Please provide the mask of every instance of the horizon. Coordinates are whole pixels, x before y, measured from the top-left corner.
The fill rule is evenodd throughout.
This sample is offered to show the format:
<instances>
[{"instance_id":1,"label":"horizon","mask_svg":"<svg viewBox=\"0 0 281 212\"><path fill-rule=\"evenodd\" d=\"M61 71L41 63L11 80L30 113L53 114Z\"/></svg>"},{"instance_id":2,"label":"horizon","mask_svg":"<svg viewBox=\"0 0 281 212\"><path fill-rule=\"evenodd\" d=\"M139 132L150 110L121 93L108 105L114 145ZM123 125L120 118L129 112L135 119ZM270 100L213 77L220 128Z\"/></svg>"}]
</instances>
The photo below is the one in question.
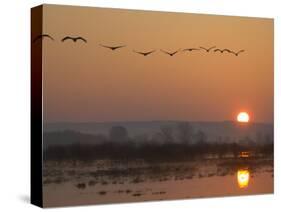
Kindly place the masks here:
<instances>
[{"instance_id":1,"label":"horizon","mask_svg":"<svg viewBox=\"0 0 281 212\"><path fill-rule=\"evenodd\" d=\"M162 119L164 120L122 120L104 121L53 121L43 122L43 124L62 123L84 124L89 123L103 124L106 123L135 123L154 122L179 122L198 123L232 123L240 125L262 124L273 125L274 125L274 122L257 122L251 121L247 123L242 123L238 122L235 120L216 120L212 121L196 120L195 121L189 120L166 120Z\"/></svg>"}]
</instances>

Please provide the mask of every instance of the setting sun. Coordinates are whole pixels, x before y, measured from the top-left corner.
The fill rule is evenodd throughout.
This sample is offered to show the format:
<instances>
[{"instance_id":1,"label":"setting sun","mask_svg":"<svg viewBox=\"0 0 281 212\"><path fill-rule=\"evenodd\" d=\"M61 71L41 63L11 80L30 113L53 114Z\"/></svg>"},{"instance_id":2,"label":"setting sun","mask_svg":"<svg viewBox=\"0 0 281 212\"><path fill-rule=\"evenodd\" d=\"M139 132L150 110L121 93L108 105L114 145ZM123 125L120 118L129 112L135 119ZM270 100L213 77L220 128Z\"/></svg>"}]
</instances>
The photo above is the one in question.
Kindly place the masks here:
<instances>
[{"instance_id":1,"label":"setting sun","mask_svg":"<svg viewBox=\"0 0 281 212\"><path fill-rule=\"evenodd\" d=\"M237 120L238 122L242 122L246 123L249 122L249 116L247 112L240 112L237 116Z\"/></svg>"}]
</instances>

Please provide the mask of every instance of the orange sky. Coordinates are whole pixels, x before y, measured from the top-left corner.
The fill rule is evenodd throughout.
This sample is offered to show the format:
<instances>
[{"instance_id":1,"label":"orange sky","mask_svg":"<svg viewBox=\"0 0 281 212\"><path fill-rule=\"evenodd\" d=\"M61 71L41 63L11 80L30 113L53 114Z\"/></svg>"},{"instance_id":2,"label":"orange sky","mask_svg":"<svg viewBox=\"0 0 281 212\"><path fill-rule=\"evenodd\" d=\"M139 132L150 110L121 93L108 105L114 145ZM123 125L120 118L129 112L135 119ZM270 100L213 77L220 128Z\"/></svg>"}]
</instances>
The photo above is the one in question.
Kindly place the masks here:
<instances>
[{"instance_id":1,"label":"orange sky","mask_svg":"<svg viewBox=\"0 0 281 212\"><path fill-rule=\"evenodd\" d=\"M43 33L47 33L55 38L55 42L45 39L43 43L43 91L44 121L96 121L163 120L216 121L235 119L235 114L244 109L249 112L253 121L262 122L273 122L273 20L269 19L190 14L93 8L89 7L80 7L44 5ZM209 47L214 45L220 48L229 48L235 50L243 49L247 51L237 57L231 54L209 53L202 51L189 53L185 52L170 57L159 51L146 57L133 53L132 50L147 51L154 49L176 50L180 48L184 48L204 46ZM63 43L59 41L66 35L85 37L88 41L87 45L81 42L73 43L69 41ZM128 46L115 52L100 47L99 43L111 45L124 44Z\"/></svg>"}]
</instances>

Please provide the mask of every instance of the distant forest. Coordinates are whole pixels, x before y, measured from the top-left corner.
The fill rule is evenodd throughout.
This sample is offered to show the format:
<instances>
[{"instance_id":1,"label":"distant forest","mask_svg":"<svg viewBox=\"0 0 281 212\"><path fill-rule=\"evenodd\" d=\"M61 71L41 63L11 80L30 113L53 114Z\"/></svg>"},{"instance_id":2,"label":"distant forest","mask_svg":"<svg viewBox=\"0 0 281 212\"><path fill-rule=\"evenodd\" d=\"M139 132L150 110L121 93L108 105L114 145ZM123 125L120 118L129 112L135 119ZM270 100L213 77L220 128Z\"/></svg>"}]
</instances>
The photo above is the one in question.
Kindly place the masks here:
<instances>
[{"instance_id":1,"label":"distant forest","mask_svg":"<svg viewBox=\"0 0 281 212\"><path fill-rule=\"evenodd\" d=\"M237 141L231 140L227 138L218 137L216 141L210 141L206 135L202 130L195 131L188 122L184 122L177 125L176 133L173 128L167 126L161 127L159 132L155 136L151 137L144 135L135 136L131 138L126 128L122 126L113 126L109 131L108 135L100 134L87 134L74 131L57 131L44 133L44 161L77 161L90 162L96 160L131 160L140 159L149 162L180 161L184 161L209 158L236 158L240 157L241 152L248 152L250 157L273 157L273 136L269 134L264 135L258 132L254 139L247 136Z\"/></svg>"}]
</instances>

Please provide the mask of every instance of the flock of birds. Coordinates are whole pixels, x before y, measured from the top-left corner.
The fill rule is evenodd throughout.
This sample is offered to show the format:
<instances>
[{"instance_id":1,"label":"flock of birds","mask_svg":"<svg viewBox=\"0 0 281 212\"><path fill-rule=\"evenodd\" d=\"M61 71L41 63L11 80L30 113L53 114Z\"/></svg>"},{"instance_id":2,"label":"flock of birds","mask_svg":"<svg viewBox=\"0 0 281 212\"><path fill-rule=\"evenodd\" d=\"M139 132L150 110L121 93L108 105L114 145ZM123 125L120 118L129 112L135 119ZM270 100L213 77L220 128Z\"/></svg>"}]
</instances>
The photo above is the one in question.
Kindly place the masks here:
<instances>
[{"instance_id":1,"label":"flock of birds","mask_svg":"<svg viewBox=\"0 0 281 212\"><path fill-rule=\"evenodd\" d=\"M234 55L237 56L242 53L246 51L243 49L236 52L232 50L225 48L224 49L216 48L216 46L214 46L207 48L201 46L198 48L191 48L179 49L175 51L171 52L164 50L160 49L160 51L170 56L173 56L182 51L182 52L189 51L187 52L198 51L203 50L208 53L212 50L214 52L218 52L222 53L226 52ZM75 42L79 41L87 43L87 40L84 38L80 36L76 37L67 36L63 38L62 37L61 42L64 42L68 40ZM44 38L48 38L52 40L53 42L55 39L53 37L47 34L43 34L39 35L33 39L33 43L34 43ZM125 45L112 46L100 44L100 46L111 50L113 51L118 50L125 47L127 46ZM156 49L149 51L145 52L133 50L133 52L144 56L147 56L157 51Z\"/></svg>"}]
</instances>

